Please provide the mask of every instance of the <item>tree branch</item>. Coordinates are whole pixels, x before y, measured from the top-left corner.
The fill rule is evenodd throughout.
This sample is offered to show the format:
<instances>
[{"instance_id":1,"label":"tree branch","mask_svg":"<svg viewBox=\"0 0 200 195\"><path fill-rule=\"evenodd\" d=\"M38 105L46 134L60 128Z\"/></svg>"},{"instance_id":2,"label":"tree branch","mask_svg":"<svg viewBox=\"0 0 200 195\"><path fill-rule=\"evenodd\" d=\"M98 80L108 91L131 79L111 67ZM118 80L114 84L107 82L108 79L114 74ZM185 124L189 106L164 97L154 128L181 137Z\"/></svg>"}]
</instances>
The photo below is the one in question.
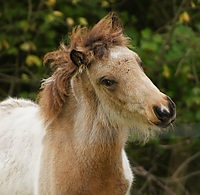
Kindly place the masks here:
<instances>
[{"instance_id":1,"label":"tree branch","mask_svg":"<svg viewBox=\"0 0 200 195\"><path fill-rule=\"evenodd\" d=\"M185 166L196 158L200 156L200 151L196 153L192 156L186 159L176 170L172 176L172 178L177 178L178 176L178 175Z\"/></svg>"},{"instance_id":2,"label":"tree branch","mask_svg":"<svg viewBox=\"0 0 200 195\"><path fill-rule=\"evenodd\" d=\"M142 176L153 181L159 186L166 191L171 195L176 195L171 189L166 186L161 182L153 175L151 174L142 167L132 167L132 171L133 170L135 174Z\"/></svg>"}]
</instances>

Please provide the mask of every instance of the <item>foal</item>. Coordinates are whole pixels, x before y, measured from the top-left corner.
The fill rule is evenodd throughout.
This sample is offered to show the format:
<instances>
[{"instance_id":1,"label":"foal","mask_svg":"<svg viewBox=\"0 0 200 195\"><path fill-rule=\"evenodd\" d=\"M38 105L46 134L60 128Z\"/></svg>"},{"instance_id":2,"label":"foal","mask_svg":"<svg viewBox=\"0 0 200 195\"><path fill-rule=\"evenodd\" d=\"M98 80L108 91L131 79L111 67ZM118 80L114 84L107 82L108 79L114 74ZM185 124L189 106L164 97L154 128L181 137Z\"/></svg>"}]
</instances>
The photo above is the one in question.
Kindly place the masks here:
<instances>
[{"instance_id":1,"label":"foal","mask_svg":"<svg viewBox=\"0 0 200 195\"><path fill-rule=\"evenodd\" d=\"M26 195L31 194L50 195L128 195L133 177L124 149L128 133L130 129L135 133L140 135L141 139L145 139L159 131L159 127L166 127L175 120L175 105L170 98L159 91L144 73L141 67L141 61L137 54L128 49L128 38L124 35L122 25L117 17L109 14L93 27L91 31L86 28L77 27L73 30L68 47L62 44L59 50L49 53L45 56L44 63L50 63L55 70L52 76L45 81L42 86L43 89L39 95L39 105L27 100L10 98L0 103L0 195L7 195L15 194Z\"/></svg>"}]
</instances>

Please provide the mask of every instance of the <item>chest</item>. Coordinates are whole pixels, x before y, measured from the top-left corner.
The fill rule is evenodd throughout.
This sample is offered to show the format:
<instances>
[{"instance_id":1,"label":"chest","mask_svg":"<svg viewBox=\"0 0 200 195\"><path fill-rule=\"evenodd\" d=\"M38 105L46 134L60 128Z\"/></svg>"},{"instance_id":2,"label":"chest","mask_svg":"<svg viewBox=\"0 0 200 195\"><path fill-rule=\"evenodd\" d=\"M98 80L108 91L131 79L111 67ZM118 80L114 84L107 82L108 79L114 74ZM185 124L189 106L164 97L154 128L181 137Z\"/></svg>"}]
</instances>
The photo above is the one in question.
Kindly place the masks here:
<instances>
[{"instance_id":1,"label":"chest","mask_svg":"<svg viewBox=\"0 0 200 195\"><path fill-rule=\"evenodd\" d=\"M77 156L68 150L68 155L65 159L55 158L48 158L50 157L43 158L43 164L40 181L41 184L40 189L40 194L50 194L54 195L59 194L82 195L127 195L129 191L132 181L132 174L129 165L129 163L123 150L122 154L122 160L117 163L97 163L96 161L88 163L87 161L81 161L77 160ZM67 157L72 156L69 158Z\"/></svg>"}]
</instances>

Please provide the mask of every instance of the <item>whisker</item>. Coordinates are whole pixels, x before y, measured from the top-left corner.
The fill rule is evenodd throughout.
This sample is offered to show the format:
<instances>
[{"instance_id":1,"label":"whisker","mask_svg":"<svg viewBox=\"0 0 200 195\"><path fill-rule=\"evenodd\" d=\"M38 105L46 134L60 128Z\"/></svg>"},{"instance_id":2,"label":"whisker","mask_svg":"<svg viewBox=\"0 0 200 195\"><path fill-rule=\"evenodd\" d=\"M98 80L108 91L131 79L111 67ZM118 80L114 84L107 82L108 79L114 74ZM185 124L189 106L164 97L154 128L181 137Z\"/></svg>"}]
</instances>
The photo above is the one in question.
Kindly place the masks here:
<instances>
[{"instance_id":1,"label":"whisker","mask_svg":"<svg viewBox=\"0 0 200 195\"><path fill-rule=\"evenodd\" d=\"M174 132L175 132L175 131L174 127L172 123L170 123L170 125L172 128Z\"/></svg>"}]
</instances>

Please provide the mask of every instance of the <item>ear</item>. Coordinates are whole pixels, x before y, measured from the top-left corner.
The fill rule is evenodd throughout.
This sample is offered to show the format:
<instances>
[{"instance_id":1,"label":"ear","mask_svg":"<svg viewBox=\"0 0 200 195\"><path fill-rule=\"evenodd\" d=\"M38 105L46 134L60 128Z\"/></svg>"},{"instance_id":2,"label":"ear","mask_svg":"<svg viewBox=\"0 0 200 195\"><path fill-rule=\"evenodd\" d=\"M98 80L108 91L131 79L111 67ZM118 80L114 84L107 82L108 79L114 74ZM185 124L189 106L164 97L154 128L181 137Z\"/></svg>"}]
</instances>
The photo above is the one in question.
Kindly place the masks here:
<instances>
[{"instance_id":1,"label":"ear","mask_svg":"<svg viewBox=\"0 0 200 195\"><path fill-rule=\"evenodd\" d=\"M121 22L117 16L112 16L112 29L115 30L119 31L120 32L121 31L124 35L124 30L123 26Z\"/></svg>"},{"instance_id":2,"label":"ear","mask_svg":"<svg viewBox=\"0 0 200 195\"><path fill-rule=\"evenodd\" d=\"M86 58L85 59L85 54L81 52L74 49L73 49L70 54L70 57L73 63L78 67L79 67L83 64L85 64Z\"/></svg>"}]
</instances>

